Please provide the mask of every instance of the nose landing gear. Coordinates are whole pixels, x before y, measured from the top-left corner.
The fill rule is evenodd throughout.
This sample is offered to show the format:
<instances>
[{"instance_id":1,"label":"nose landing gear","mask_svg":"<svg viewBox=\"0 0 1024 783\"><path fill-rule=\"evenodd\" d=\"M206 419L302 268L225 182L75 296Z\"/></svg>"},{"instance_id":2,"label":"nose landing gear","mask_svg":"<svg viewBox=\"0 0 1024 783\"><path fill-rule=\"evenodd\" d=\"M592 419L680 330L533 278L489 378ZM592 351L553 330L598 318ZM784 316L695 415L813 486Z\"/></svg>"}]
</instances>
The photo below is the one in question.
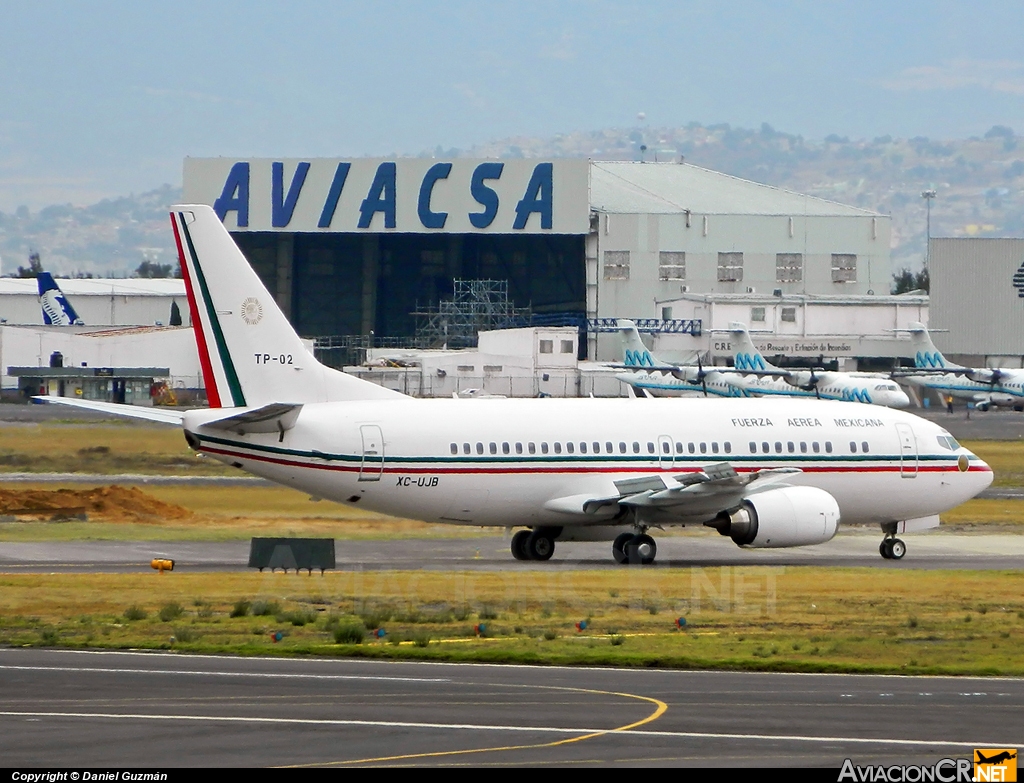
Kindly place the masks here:
<instances>
[{"instance_id":1,"label":"nose landing gear","mask_svg":"<svg viewBox=\"0 0 1024 783\"><path fill-rule=\"evenodd\" d=\"M893 537L887 537L880 543L879 552L883 558L898 560L902 559L906 553L906 545L901 539Z\"/></svg>"}]
</instances>

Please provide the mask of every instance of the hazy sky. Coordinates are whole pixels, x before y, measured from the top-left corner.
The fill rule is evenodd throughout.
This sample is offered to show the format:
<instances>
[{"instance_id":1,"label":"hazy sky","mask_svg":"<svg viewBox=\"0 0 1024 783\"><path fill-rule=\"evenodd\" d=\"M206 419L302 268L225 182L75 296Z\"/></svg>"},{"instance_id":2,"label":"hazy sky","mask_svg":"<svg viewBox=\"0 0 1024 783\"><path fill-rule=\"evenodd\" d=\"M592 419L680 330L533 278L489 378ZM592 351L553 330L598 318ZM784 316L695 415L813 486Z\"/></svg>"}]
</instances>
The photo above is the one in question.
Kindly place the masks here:
<instances>
[{"instance_id":1,"label":"hazy sky","mask_svg":"<svg viewBox=\"0 0 1024 783\"><path fill-rule=\"evenodd\" d=\"M462 147L517 134L536 135L634 125L641 110L652 127L701 122L757 127L763 122L814 139L827 135L960 137L980 134L996 123L1024 131L1024 2L996 2L843 2L784 0L769 2L615 2L608 0L489 2L187 2L61 2L0 0L0 211L68 202L78 204L180 182L183 156L317 156L416 153L437 146Z\"/></svg>"}]
</instances>

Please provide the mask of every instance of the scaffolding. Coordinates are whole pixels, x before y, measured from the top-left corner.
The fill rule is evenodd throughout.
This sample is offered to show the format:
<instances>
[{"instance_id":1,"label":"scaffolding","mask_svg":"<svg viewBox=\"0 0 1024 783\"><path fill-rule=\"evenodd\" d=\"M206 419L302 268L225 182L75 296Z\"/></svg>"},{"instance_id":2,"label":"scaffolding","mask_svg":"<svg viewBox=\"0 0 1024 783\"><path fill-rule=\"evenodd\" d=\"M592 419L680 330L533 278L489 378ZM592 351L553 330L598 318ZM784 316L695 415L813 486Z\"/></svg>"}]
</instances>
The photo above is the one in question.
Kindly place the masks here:
<instances>
[{"instance_id":1,"label":"scaffolding","mask_svg":"<svg viewBox=\"0 0 1024 783\"><path fill-rule=\"evenodd\" d=\"M417 302L417 310L411 314L416 318L416 340L425 347L436 348L463 348L476 346L480 331L520 327L531 323L531 307L516 307L513 301L508 298L508 280L469 280L455 278L453 282L453 298L421 309Z\"/></svg>"}]
</instances>

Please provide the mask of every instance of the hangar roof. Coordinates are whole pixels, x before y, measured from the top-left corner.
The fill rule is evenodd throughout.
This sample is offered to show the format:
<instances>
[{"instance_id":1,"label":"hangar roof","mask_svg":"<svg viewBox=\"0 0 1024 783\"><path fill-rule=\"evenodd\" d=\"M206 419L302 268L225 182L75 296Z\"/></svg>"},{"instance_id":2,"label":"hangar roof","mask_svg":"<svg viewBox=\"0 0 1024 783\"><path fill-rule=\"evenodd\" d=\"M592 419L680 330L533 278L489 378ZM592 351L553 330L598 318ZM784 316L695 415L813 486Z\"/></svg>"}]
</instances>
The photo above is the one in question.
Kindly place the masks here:
<instances>
[{"instance_id":1,"label":"hangar roof","mask_svg":"<svg viewBox=\"0 0 1024 783\"><path fill-rule=\"evenodd\" d=\"M177 278L147 279L143 278L57 278L58 284L64 294L70 296L86 296L93 295L112 296L185 296L184 280ZM0 295L20 294L25 295L38 296L38 284L36 278L0 278Z\"/></svg>"},{"instance_id":2,"label":"hangar roof","mask_svg":"<svg viewBox=\"0 0 1024 783\"><path fill-rule=\"evenodd\" d=\"M672 214L688 210L695 214L733 214L799 216L882 216L874 212L746 180L684 163L644 163L593 161L591 165L590 188L591 209L600 212L629 214L650 213Z\"/></svg>"}]
</instances>

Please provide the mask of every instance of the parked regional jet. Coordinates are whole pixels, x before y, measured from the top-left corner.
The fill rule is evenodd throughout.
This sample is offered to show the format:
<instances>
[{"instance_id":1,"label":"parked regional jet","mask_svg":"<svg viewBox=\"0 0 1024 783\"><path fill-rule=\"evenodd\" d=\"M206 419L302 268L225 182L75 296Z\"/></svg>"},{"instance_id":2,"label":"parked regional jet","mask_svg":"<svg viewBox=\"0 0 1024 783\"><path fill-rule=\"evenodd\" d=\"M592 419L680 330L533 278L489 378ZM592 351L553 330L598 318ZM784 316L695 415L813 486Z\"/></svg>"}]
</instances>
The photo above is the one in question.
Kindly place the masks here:
<instances>
[{"instance_id":1,"label":"parked regional jet","mask_svg":"<svg viewBox=\"0 0 1024 783\"><path fill-rule=\"evenodd\" d=\"M633 370L616 375L617 379L646 394L657 397L706 396L739 397L749 396L739 386L729 383L726 374L713 368L706 369L700 364L686 364L679 366L664 362L654 357L643 343L634 322L626 319L618 319L617 323L622 340L624 368Z\"/></svg>"},{"instance_id":2,"label":"parked regional jet","mask_svg":"<svg viewBox=\"0 0 1024 783\"><path fill-rule=\"evenodd\" d=\"M855 373L808 369L783 370L768 363L754 344L745 325L731 322L728 329L736 369L750 371L749 375L731 378L730 382L737 384L751 395L802 397L857 402L897 408L908 407L910 400L906 393L888 377L870 373Z\"/></svg>"},{"instance_id":3,"label":"parked regional jet","mask_svg":"<svg viewBox=\"0 0 1024 783\"><path fill-rule=\"evenodd\" d=\"M82 325L82 321L49 272L40 272L37 277L38 291L45 325L63 326Z\"/></svg>"},{"instance_id":4,"label":"parked regional jet","mask_svg":"<svg viewBox=\"0 0 1024 783\"><path fill-rule=\"evenodd\" d=\"M969 368L948 361L934 345L926 327L920 323L911 323L905 331L909 331L915 352L915 370L893 372L893 378L922 388L935 390L943 394L974 401L979 409L986 410L990 405L1011 406L1016 410L1024 410L1024 369L996 368Z\"/></svg>"},{"instance_id":5,"label":"parked regional jet","mask_svg":"<svg viewBox=\"0 0 1024 783\"><path fill-rule=\"evenodd\" d=\"M210 408L180 412L51 397L44 400L180 424L191 447L218 460L319 497L400 517L463 525L529 528L512 536L512 553L517 559L548 560L558 541L615 539L611 550L617 562L653 563L658 547L647 531L669 525L706 525L744 547L787 547L824 543L834 536L839 522L879 524L884 534L879 551L886 558L901 559L907 549L896 533L936 527L939 514L974 496L992 482L992 470L937 425L904 412L829 401L809 405L799 400L480 399L475 401L414 399L320 365L308 352L210 206L175 206L172 217Z\"/></svg>"}]
</instances>

